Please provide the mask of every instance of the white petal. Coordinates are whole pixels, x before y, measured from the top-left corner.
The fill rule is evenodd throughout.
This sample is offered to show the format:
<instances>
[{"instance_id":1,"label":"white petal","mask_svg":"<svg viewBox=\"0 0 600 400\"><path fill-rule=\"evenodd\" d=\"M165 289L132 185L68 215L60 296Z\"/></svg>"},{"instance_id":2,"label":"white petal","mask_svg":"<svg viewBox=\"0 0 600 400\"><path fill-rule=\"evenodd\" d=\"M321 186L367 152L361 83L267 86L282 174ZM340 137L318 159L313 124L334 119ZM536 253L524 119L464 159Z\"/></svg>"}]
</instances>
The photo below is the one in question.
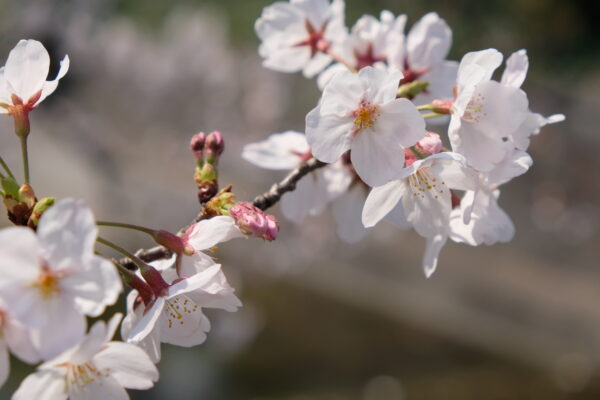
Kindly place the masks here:
<instances>
[{"instance_id":1,"label":"white petal","mask_svg":"<svg viewBox=\"0 0 600 400\"><path fill-rule=\"evenodd\" d=\"M437 234L427 240L425 252L423 259L423 266L424 272L427 278L431 277L431 276L435 271L437 266L439 253L445 244L447 240L447 235L443 234Z\"/></svg>"},{"instance_id":2,"label":"white petal","mask_svg":"<svg viewBox=\"0 0 600 400\"><path fill-rule=\"evenodd\" d=\"M437 158L430 168L431 174L435 176L440 180L444 182L447 187L459 190L477 190L479 182L479 177L477 172L471 168L467 167L464 158L454 153L455 158L451 159L447 158ZM451 153L444 153L450 155Z\"/></svg>"},{"instance_id":3,"label":"white petal","mask_svg":"<svg viewBox=\"0 0 600 400\"><path fill-rule=\"evenodd\" d=\"M413 101L417 105L427 104L436 99L453 99L453 90L456 84L458 68L458 63L454 61L448 61L438 64L425 74L419 79L430 83L427 90L417 95ZM437 121L437 119L433 119L432 121Z\"/></svg>"},{"instance_id":4,"label":"white petal","mask_svg":"<svg viewBox=\"0 0 600 400\"><path fill-rule=\"evenodd\" d=\"M233 218L226 216L217 216L207 220L203 220L196 223L188 237L189 244L197 251L209 249L217 245L218 243L225 242L233 238L244 237L235 224Z\"/></svg>"},{"instance_id":5,"label":"white petal","mask_svg":"<svg viewBox=\"0 0 600 400\"><path fill-rule=\"evenodd\" d=\"M171 299L167 300L169 304L165 308L160 320L160 338L161 342L168 343L180 346L189 347L201 344L206 340L206 334L210 329L210 324L202 312L202 308L185 295L181 295Z\"/></svg>"},{"instance_id":6,"label":"white petal","mask_svg":"<svg viewBox=\"0 0 600 400\"><path fill-rule=\"evenodd\" d=\"M151 333L155 328L158 320L162 313L163 308L165 304L165 299L162 297L158 297L152 306L144 315L130 332L126 338L127 342L135 344L138 343Z\"/></svg>"},{"instance_id":7,"label":"white petal","mask_svg":"<svg viewBox=\"0 0 600 400\"><path fill-rule=\"evenodd\" d=\"M27 284L36 279L40 270L40 255L39 244L36 236L32 230L24 227L11 227L0 230L0 296L2 296L4 286L9 289L19 282ZM5 304L12 306L17 299L6 299Z\"/></svg>"},{"instance_id":8,"label":"white petal","mask_svg":"<svg viewBox=\"0 0 600 400\"><path fill-rule=\"evenodd\" d=\"M78 381L77 383L69 385L68 388L69 400L129 400L129 397L123 386L110 375L106 376L101 375L95 379L83 382Z\"/></svg>"},{"instance_id":9,"label":"white petal","mask_svg":"<svg viewBox=\"0 0 600 400\"><path fill-rule=\"evenodd\" d=\"M92 211L83 200L64 199L58 201L41 217L37 232L39 239L47 254L47 258L51 268L60 269L67 260L80 260L93 254L95 242L97 235L97 229Z\"/></svg>"},{"instance_id":10,"label":"white petal","mask_svg":"<svg viewBox=\"0 0 600 400\"><path fill-rule=\"evenodd\" d=\"M304 134L294 131L286 131L286 132L274 134L264 141L249 144L245 146L242 153L242 157L246 160L260 167L268 169L291 169L297 166L301 160L300 156L306 153L310 150Z\"/></svg>"},{"instance_id":11,"label":"white petal","mask_svg":"<svg viewBox=\"0 0 600 400\"><path fill-rule=\"evenodd\" d=\"M337 234L342 240L348 243L355 243L359 241L366 235L367 231L363 225L361 219L361 211L365 201L367 193L367 189L360 183L356 183L351 187L347 193L341 196L333 203L332 210L334 218L337 224Z\"/></svg>"},{"instance_id":12,"label":"white petal","mask_svg":"<svg viewBox=\"0 0 600 400\"><path fill-rule=\"evenodd\" d=\"M502 75L501 84L517 88L520 88L526 77L529 65L529 62L526 50L522 49L514 53L506 60L506 67Z\"/></svg>"},{"instance_id":13,"label":"white petal","mask_svg":"<svg viewBox=\"0 0 600 400\"><path fill-rule=\"evenodd\" d=\"M470 76L472 66L474 65L482 68L483 74L478 78L479 82L487 81L491 79L493 72L501 65L503 57L501 53L495 49L489 49L473 52L465 54L461 60L458 72L458 80L457 82L459 86L465 86L468 81L470 85L478 82L473 82Z\"/></svg>"},{"instance_id":14,"label":"white petal","mask_svg":"<svg viewBox=\"0 0 600 400\"><path fill-rule=\"evenodd\" d=\"M80 312L86 315L94 317L98 316L104 312L106 306L114 304L117 300L122 290L122 284L119 276L113 263L105 259L98 256L92 256L81 261L82 268L74 274L61 280L61 284L68 288L69 292L76 296L75 301Z\"/></svg>"},{"instance_id":15,"label":"white petal","mask_svg":"<svg viewBox=\"0 0 600 400\"><path fill-rule=\"evenodd\" d=\"M307 114L306 119L306 136L314 156L321 161L328 163L332 163L338 160L344 152L350 148L352 130L354 129L353 117L349 116L345 117L341 117L334 115L321 115L321 107L318 106Z\"/></svg>"},{"instance_id":16,"label":"white petal","mask_svg":"<svg viewBox=\"0 0 600 400\"><path fill-rule=\"evenodd\" d=\"M128 388L142 390L151 388L158 379L159 375L158 371L146 353L141 349L134 345L120 342L110 342L106 347L94 357L93 361L96 366L100 368L110 368L110 374L121 386Z\"/></svg>"},{"instance_id":17,"label":"white petal","mask_svg":"<svg viewBox=\"0 0 600 400\"><path fill-rule=\"evenodd\" d=\"M309 213L311 211L313 200L318 195L319 199L323 197L317 191L319 187L316 181L319 177L314 173L310 173L298 182L295 190L284 194L281 200L281 207L283 215L289 220L296 223L300 223ZM325 205L327 199L325 194Z\"/></svg>"},{"instance_id":18,"label":"white petal","mask_svg":"<svg viewBox=\"0 0 600 400\"><path fill-rule=\"evenodd\" d=\"M481 133L487 136L500 138L509 136L519 128L528 115L528 100L526 94L521 90L517 88L502 85L494 81L489 81L479 85L475 91L473 101L477 102L477 111L467 110L474 115L475 121Z\"/></svg>"},{"instance_id":19,"label":"white petal","mask_svg":"<svg viewBox=\"0 0 600 400\"><path fill-rule=\"evenodd\" d=\"M395 100L400 81L403 77L403 74L398 70L392 70L388 71L368 66L360 70L358 75L363 85L363 93L366 93L365 97L373 103L376 104L383 104Z\"/></svg>"},{"instance_id":20,"label":"white petal","mask_svg":"<svg viewBox=\"0 0 600 400\"><path fill-rule=\"evenodd\" d=\"M19 387L12 397L11 400L30 400L34 399L39 400L67 400L67 394L65 390L65 376L55 369L45 369L29 375L22 381Z\"/></svg>"},{"instance_id":21,"label":"white petal","mask_svg":"<svg viewBox=\"0 0 600 400\"><path fill-rule=\"evenodd\" d=\"M50 63L50 58L47 51L41 43L35 40L22 40L10 51L5 67L5 77L15 91L13 92L26 102L36 93L42 89L48 74Z\"/></svg>"},{"instance_id":22,"label":"white petal","mask_svg":"<svg viewBox=\"0 0 600 400\"><path fill-rule=\"evenodd\" d=\"M505 154L503 138L494 137L490 137L484 134L479 130L477 125L469 122L463 122L458 130L452 129L452 122L448 134L453 151L463 155L467 160L468 164L481 171L489 171L494 168L495 164L501 161Z\"/></svg>"},{"instance_id":23,"label":"white petal","mask_svg":"<svg viewBox=\"0 0 600 400\"><path fill-rule=\"evenodd\" d=\"M65 76L68 71L70 63L70 60L68 56L65 56L63 60L60 63L60 68L58 73L55 79L51 81L47 81L43 84L42 93L39 99L36 103L36 105L42 102L44 99L55 91L58 85L60 79Z\"/></svg>"},{"instance_id":24,"label":"white petal","mask_svg":"<svg viewBox=\"0 0 600 400\"><path fill-rule=\"evenodd\" d=\"M31 331L24 326L15 319L5 314L4 329L4 337L11 353L20 359L30 364L36 363L40 360L40 356L36 350L31 339Z\"/></svg>"},{"instance_id":25,"label":"white petal","mask_svg":"<svg viewBox=\"0 0 600 400\"><path fill-rule=\"evenodd\" d=\"M366 199L362 213L362 221L365 227L371 227L378 223L382 219L393 209L395 208L402 196L407 192L404 183L401 181L392 181L384 185L373 188Z\"/></svg>"},{"instance_id":26,"label":"white petal","mask_svg":"<svg viewBox=\"0 0 600 400\"><path fill-rule=\"evenodd\" d=\"M452 40L452 33L446 22L442 19L434 12L429 12L413 25L407 37L407 49L410 67L416 69L426 67L431 67L443 61L448 53Z\"/></svg>"},{"instance_id":27,"label":"white petal","mask_svg":"<svg viewBox=\"0 0 600 400\"><path fill-rule=\"evenodd\" d=\"M355 109L362 99L365 92L365 82L356 74L352 73L346 69L334 75L328 84L324 88L320 106L320 111L321 115L332 115L340 117L345 117Z\"/></svg>"}]
</instances>

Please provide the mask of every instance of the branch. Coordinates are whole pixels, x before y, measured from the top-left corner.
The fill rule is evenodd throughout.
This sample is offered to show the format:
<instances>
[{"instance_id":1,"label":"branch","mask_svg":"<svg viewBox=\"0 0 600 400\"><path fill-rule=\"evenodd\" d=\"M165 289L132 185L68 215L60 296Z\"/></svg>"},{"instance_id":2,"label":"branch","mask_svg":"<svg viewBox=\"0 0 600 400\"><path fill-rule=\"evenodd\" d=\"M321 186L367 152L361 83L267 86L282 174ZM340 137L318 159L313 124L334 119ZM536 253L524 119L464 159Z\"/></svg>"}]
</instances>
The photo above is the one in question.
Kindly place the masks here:
<instances>
[{"instance_id":1,"label":"branch","mask_svg":"<svg viewBox=\"0 0 600 400\"><path fill-rule=\"evenodd\" d=\"M293 170L280 182L275 184L266 192L254 198L252 202L254 206L264 211L278 202L284 193L295 190L298 181L309 173L326 165L326 164L313 157L299 165Z\"/></svg>"},{"instance_id":2,"label":"branch","mask_svg":"<svg viewBox=\"0 0 600 400\"><path fill-rule=\"evenodd\" d=\"M252 202L255 207L265 210L276 204L285 193L295 189L298 181L311 172L326 165L327 164L318 160L313 157L300 164L294 169L281 181L275 184L266 192L260 195L256 196ZM158 260L170 258L173 254L170 250L162 246L156 246L151 248L139 250L134 254L143 261L147 263ZM125 268L132 270L136 270L137 268L134 262L125 256L124 258L112 260ZM182 228L179 233L181 234L186 231L189 226L199 221L208 217L203 208L201 211L187 227Z\"/></svg>"}]
</instances>

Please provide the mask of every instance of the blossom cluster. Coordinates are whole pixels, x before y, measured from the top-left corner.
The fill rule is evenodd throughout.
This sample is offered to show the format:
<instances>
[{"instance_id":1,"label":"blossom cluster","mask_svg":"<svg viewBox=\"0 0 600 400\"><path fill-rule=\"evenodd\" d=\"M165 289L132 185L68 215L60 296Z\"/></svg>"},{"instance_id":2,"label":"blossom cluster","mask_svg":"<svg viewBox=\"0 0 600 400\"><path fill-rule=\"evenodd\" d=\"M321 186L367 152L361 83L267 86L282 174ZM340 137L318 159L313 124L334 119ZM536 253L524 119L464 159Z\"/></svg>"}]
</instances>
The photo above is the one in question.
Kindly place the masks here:
<instances>
[{"instance_id":1,"label":"blossom cluster","mask_svg":"<svg viewBox=\"0 0 600 400\"><path fill-rule=\"evenodd\" d=\"M469 52L458 62L447 59L453 35L447 23L434 12L426 14L405 33L406 16L383 11L379 17L364 15L349 30L344 26L343 0L291 0L277 2L265 8L255 27L261 42L259 50L265 67L282 72L302 71L307 78L315 77L322 94L317 106L306 115L305 133L290 131L274 134L265 140L245 146L242 157L261 168L288 170L313 157L328 165L315 171L292 192L283 196L281 209L286 218L298 223L309 215L318 216L331 201L340 237L350 243L360 240L368 229L385 219L402 228L411 227L427 240L422 266L428 278L435 271L440 251L448 239L473 246L510 241L515 233L512 221L498 204L501 185L526 172L533 163L527 151L531 137L544 126L565 119L561 114L545 117L530 110L527 95L521 88L527 73L529 61L525 50L516 51L507 60L500 81L494 80L493 75L502 64L503 55L494 49Z\"/></svg>"}]
</instances>

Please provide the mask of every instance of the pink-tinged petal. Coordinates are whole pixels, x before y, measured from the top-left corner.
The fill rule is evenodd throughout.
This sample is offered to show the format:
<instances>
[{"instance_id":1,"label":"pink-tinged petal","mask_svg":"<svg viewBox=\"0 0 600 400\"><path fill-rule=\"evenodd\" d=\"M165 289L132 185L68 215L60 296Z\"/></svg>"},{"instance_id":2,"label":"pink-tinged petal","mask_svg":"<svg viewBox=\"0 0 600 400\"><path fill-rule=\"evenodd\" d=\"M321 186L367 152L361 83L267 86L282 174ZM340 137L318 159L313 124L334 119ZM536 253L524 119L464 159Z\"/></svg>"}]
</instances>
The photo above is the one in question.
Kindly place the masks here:
<instances>
[{"instance_id":1,"label":"pink-tinged petal","mask_svg":"<svg viewBox=\"0 0 600 400\"><path fill-rule=\"evenodd\" d=\"M495 49L487 49L485 50L471 52L464 55L459 66L457 82L459 86L465 86L473 83L472 77L470 77L472 65L482 68L483 74L479 78L479 82L487 81L490 80L495 70L501 65L503 57L499 51Z\"/></svg>"},{"instance_id":2,"label":"pink-tinged petal","mask_svg":"<svg viewBox=\"0 0 600 400\"><path fill-rule=\"evenodd\" d=\"M76 310L70 301L58 298L50 301L45 301L45 311L47 315L47 324L41 328L33 330L31 334L31 339L36 349L39 353L42 359L47 360L52 358L63 352L67 349L75 345L85 336L86 322L85 317Z\"/></svg>"},{"instance_id":3,"label":"pink-tinged petal","mask_svg":"<svg viewBox=\"0 0 600 400\"><path fill-rule=\"evenodd\" d=\"M447 229L451 208L451 199L450 190L444 185L440 185L438 181L437 187L429 189L421 187L424 190L412 189L401 199L407 220L411 223L418 234L424 237L429 238L434 236ZM435 177L431 173L430 177Z\"/></svg>"},{"instance_id":4,"label":"pink-tinged petal","mask_svg":"<svg viewBox=\"0 0 600 400\"><path fill-rule=\"evenodd\" d=\"M9 311L13 317L26 326L30 328L39 328L45 325L49 318L46 311L48 301L43 297L41 292L27 283L4 287L1 291L3 302L8 305Z\"/></svg>"},{"instance_id":5,"label":"pink-tinged petal","mask_svg":"<svg viewBox=\"0 0 600 400\"><path fill-rule=\"evenodd\" d=\"M11 400L67 400L68 395L65 389L65 375L55 369L45 369L29 375L22 381L19 387L12 397Z\"/></svg>"},{"instance_id":6,"label":"pink-tinged petal","mask_svg":"<svg viewBox=\"0 0 600 400\"><path fill-rule=\"evenodd\" d=\"M423 258L423 269L426 277L430 278L435 271L437 266L439 254L441 251L447 240L447 234L437 234L432 237L427 239L426 249Z\"/></svg>"},{"instance_id":7,"label":"pink-tinged petal","mask_svg":"<svg viewBox=\"0 0 600 400\"><path fill-rule=\"evenodd\" d=\"M95 322L83 340L78 344L76 349L69 356L68 361L72 362L73 364L80 365L87 363L93 358L108 341L107 325L104 321L100 320ZM59 364L57 361L53 360L52 362Z\"/></svg>"},{"instance_id":8,"label":"pink-tinged petal","mask_svg":"<svg viewBox=\"0 0 600 400\"><path fill-rule=\"evenodd\" d=\"M188 237L188 243L197 251L209 249L222 242L225 242L234 238L244 237L235 224L233 218L226 216L217 216L207 220L203 220L196 223Z\"/></svg>"},{"instance_id":9,"label":"pink-tinged petal","mask_svg":"<svg viewBox=\"0 0 600 400\"><path fill-rule=\"evenodd\" d=\"M268 58L265 58L262 65L266 68L282 72L291 73L300 71L310 59L310 48L306 46L298 46L288 45L290 46L280 47L276 49L267 51L262 49L261 53L268 54Z\"/></svg>"},{"instance_id":10,"label":"pink-tinged petal","mask_svg":"<svg viewBox=\"0 0 600 400\"><path fill-rule=\"evenodd\" d=\"M59 201L41 216L37 232L40 242L45 249L50 267L54 269L62 269L68 260L80 260L93 254L95 242L97 235L97 229L92 211L83 200L64 199Z\"/></svg>"},{"instance_id":11,"label":"pink-tinged petal","mask_svg":"<svg viewBox=\"0 0 600 400\"><path fill-rule=\"evenodd\" d=\"M4 385L9 375L10 370L9 355L6 342L0 337L0 389Z\"/></svg>"},{"instance_id":12,"label":"pink-tinged petal","mask_svg":"<svg viewBox=\"0 0 600 400\"><path fill-rule=\"evenodd\" d=\"M425 121L412 102L406 99L396 99L380 107L381 114L375 123L375 129L379 131L391 141L398 141L403 147L408 147L413 145L425 136Z\"/></svg>"},{"instance_id":13,"label":"pink-tinged petal","mask_svg":"<svg viewBox=\"0 0 600 400\"><path fill-rule=\"evenodd\" d=\"M68 71L70 63L70 60L68 56L65 56L63 60L60 63L60 68L58 73L55 79L51 81L44 82L41 95L36 104L37 105L43 101L46 97L53 93L56 89L60 80L65 76Z\"/></svg>"},{"instance_id":14,"label":"pink-tinged petal","mask_svg":"<svg viewBox=\"0 0 600 400\"><path fill-rule=\"evenodd\" d=\"M304 134L294 131L286 131L286 132L274 134L264 141L249 144L244 147L242 154L242 158L260 167L268 169L283 170L291 169L297 166L301 160L301 156L309 152L310 150Z\"/></svg>"},{"instance_id":15,"label":"pink-tinged petal","mask_svg":"<svg viewBox=\"0 0 600 400\"><path fill-rule=\"evenodd\" d=\"M171 286L168 291L168 298L172 298L176 296L190 292L195 290L202 289L220 273L221 264L214 264L205 270L183 280Z\"/></svg>"},{"instance_id":16,"label":"pink-tinged petal","mask_svg":"<svg viewBox=\"0 0 600 400\"><path fill-rule=\"evenodd\" d=\"M337 225L337 234L342 240L348 243L355 243L361 240L366 235L367 230L363 225L361 219L361 212L367 196L367 189L358 183L350 188L348 192L341 196L333 203L332 208L333 215Z\"/></svg>"},{"instance_id":17,"label":"pink-tinged petal","mask_svg":"<svg viewBox=\"0 0 600 400\"><path fill-rule=\"evenodd\" d=\"M22 227L11 227L0 230L0 296L2 296L3 288L5 286L9 289L19 282L26 284L36 279L40 270L40 247L35 233L30 229ZM6 304L12 305L11 301L6 301Z\"/></svg>"},{"instance_id":18,"label":"pink-tinged petal","mask_svg":"<svg viewBox=\"0 0 600 400\"><path fill-rule=\"evenodd\" d=\"M523 174L532 166L533 161L529 154L524 151L518 150L515 149L511 142L505 142L506 155L490 172L486 174L486 183L490 186L498 186L508 182L514 178Z\"/></svg>"},{"instance_id":19,"label":"pink-tinged petal","mask_svg":"<svg viewBox=\"0 0 600 400\"><path fill-rule=\"evenodd\" d=\"M9 86L10 86L6 80L5 75L5 66L0 67L0 102L8 104L13 103L11 98L12 94ZM0 114L7 114L8 110L4 107L0 107Z\"/></svg>"},{"instance_id":20,"label":"pink-tinged petal","mask_svg":"<svg viewBox=\"0 0 600 400\"><path fill-rule=\"evenodd\" d=\"M354 175L350 168L342 162L338 162L321 169L322 175L326 183L326 190L328 194L328 198L330 201L335 199L347 191L354 179Z\"/></svg>"},{"instance_id":21,"label":"pink-tinged petal","mask_svg":"<svg viewBox=\"0 0 600 400\"><path fill-rule=\"evenodd\" d=\"M392 70L388 71L368 66L359 71L358 76L362 83L363 87L363 93L366 93L365 98L375 104L382 104L387 103L395 99L398 89L400 81L403 77L403 74L398 70Z\"/></svg>"},{"instance_id":22,"label":"pink-tinged petal","mask_svg":"<svg viewBox=\"0 0 600 400\"><path fill-rule=\"evenodd\" d=\"M354 127L354 120L352 116L341 117L334 115L321 115L321 107L319 105L307 114L306 119L306 136L314 156L321 161L328 163L332 163L338 160L344 152L350 148L351 138Z\"/></svg>"},{"instance_id":23,"label":"pink-tinged petal","mask_svg":"<svg viewBox=\"0 0 600 400\"><path fill-rule=\"evenodd\" d=\"M242 304L239 299L235 296L233 288L229 285L223 272L219 270L218 273L213 276L205 283L200 287L195 290L184 294L201 307L223 309L230 312L236 311Z\"/></svg>"},{"instance_id":24,"label":"pink-tinged petal","mask_svg":"<svg viewBox=\"0 0 600 400\"><path fill-rule=\"evenodd\" d=\"M180 269L180 277L190 277L196 274L205 270L211 266L215 264L215 261L208 255L201 252L197 252L191 256L182 257Z\"/></svg>"},{"instance_id":25,"label":"pink-tinged petal","mask_svg":"<svg viewBox=\"0 0 600 400\"><path fill-rule=\"evenodd\" d=\"M30 364L36 363L40 360L40 356L36 350L31 339L31 335L30 330L13 318L5 315L5 318L3 334L11 353L23 361Z\"/></svg>"},{"instance_id":26,"label":"pink-tinged petal","mask_svg":"<svg viewBox=\"0 0 600 400\"><path fill-rule=\"evenodd\" d=\"M526 50L522 49L514 53L506 60L506 66L501 79L501 84L507 86L518 88L523 84L527 74L529 66L529 62Z\"/></svg>"},{"instance_id":27,"label":"pink-tinged petal","mask_svg":"<svg viewBox=\"0 0 600 400\"><path fill-rule=\"evenodd\" d=\"M50 63L50 58L48 53L42 44L35 40L22 40L10 51L5 67L5 77L12 87L15 95L18 95L25 103L36 93L42 89L48 74Z\"/></svg>"},{"instance_id":28,"label":"pink-tinged petal","mask_svg":"<svg viewBox=\"0 0 600 400\"><path fill-rule=\"evenodd\" d=\"M353 112L361 101L365 91L365 83L361 76L350 72L347 68L335 74L324 89L320 105L311 112L320 109L317 115L332 117L336 116L343 119ZM308 115L307 117L307 126L308 124ZM309 144L312 142L309 138Z\"/></svg>"},{"instance_id":29,"label":"pink-tinged petal","mask_svg":"<svg viewBox=\"0 0 600 400\"><path fill-rule=\"evenodd\" d=\"M334 64L322 71L319 75L317 79L317 85L319 89L323 91L324 89L337 73L349 71L347 67L340 63L334 63Z\"/></svg>"},{"instance_id":30,"label":"pink-tinged petal","mask_svg":"<svg viewBox=\"0 0 600 400\"><path fill-rule=\"evenodd\" d=\"M430 67L435 65L443 61L447 55L451 45L452 39L452 33L446 22L442 19L434 12L429 12L413 25L407 37L407 48L409 63L410 67L416 69Z\"/></svg>"},{"instance_id":31,"label":"pink-tinged petal","mask_svg":"<svg viewBox=\"0 0 600 400\"><path fill-rule=\"evenodd\" d=\"M155 329L157 322L162 314L163 309L165 305L165 301L164 297L158 297L153 305L138 322L129 333L126 339L129 343L137 344L147 336Z\"/></svg>"},{"instance_id":32,"label":"pink-tinged petal","mask_svg":"<svg viewBox=\"0 0 600 400\"><path fill-rule=\"evenodd\" d=\"M110 368L110 376L114 378L121 386L132 389L143 390L151 388L158 379L159 375L158 370L144 351L135 345L119 342L110 342L107 346L94 357L93 362L99 369Z\"/></svg>"},{"instance_id":33,"label":"pink-tinged petal","mask_svg":"<svg viewBox=\"0 0 600 400\"><path fill-rule=\"evenodd\" d=\"M371 227L375 225L387 215L399 202L401 197L406 194L406 188L404 182L400 181L391 181L384 185L373 188L369 194L365 202L362 213L362 222L365 227Z\"/></svg>"},{"instance_id":34,"label":"pink-tinged petal","mask_svg":"<svg viewBox=\"0 0 600 400\"><path fill-rule=\"evenodd\" d=\"M92 380L87 380L83 382L79 381L74 384L68 385L68 389L69 399L74 400L129 400L128 394L120 383L110 375L106 376L100 376Z\"/></svg>"},{"instance_id":35,"label":"pink-tinged petal","mask_svg":"<svg viewBox=\"0 0 600 400\"><path fill-rule=\"evenodd\" d=\"M463 121L459 130L449 129L448 134L453 151L462 155L466 158L469 165L481 171L489 171L494 168L495 164L501 161L505 154L503 138L490 137L482 133L475 124Z\"/></svg>"},{"instance_id":36,"label":"pink-tinged petal","mask_svg":"<svg viewBox=\"0 0 600 400\"><path fill-rule=\"evenodd\" d=\"M314 54L306 64L303 69L303 76L310 79L325 69L334 59L329 55L321 52Z\"/></svg>"}]
</instances>

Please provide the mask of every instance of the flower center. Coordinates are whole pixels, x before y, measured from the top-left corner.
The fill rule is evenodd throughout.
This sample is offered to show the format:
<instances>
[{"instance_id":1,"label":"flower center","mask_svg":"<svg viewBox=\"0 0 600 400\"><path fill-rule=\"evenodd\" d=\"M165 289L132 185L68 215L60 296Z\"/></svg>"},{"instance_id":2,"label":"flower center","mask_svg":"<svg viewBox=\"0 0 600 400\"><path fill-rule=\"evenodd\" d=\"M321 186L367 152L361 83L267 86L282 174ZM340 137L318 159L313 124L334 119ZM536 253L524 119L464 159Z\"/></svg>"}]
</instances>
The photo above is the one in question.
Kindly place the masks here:
<instances>
[{"instance_id":1,"label":"flower center","mask_svg":"<svg viewBox=\"0 0 600 400\"><path fill-rule=\"evenodd\" d=\"M484 110L483 106L485 99L479 92L477 95L473 96L469 102L463 115L463 119L469 122L476 123L480 121L481 117L485 117L487 114Z\"/></svg>"},{"instance_id":2,"label":"flower center","mask_svg":"<svg viewBox=\"0 0 600 400\"><path fill-rule=\"evenodd\" d=\"M370 101L366 101L362 100L358 108L354 111L353 115L355 119L354 122L355 127L354 134L366 128L373 128L374 125L378 118L381 114L378 109L377 105L372 104Z\"/></svg>"},{"instance_id":3,"label":"flower center","mask_svg":"<svg viewBox=\"0 0 600 400\"><path fill-rule=\"evenodd\" d=\"M428 168L422 168L408 177L409 183L414 197L424 199L426 192L431 192L436 200L439 196L443 194L446 185L444 181L438 180L429 173Z\"/></svg>"},{"instance_id":4,"label":"flower center","mask_svg":"<svg viewBox=\"0 0 600 400\"><path fill-rule=\"evenodd\" d=\"M181 325L185 325L185 316L190 315L197 312L201 312L200 307L186 296L181 295L166 301L166 306L164 309L167 319L167 324L168 328L173 328L176 324Z\"/></svg>"},{"instance_id":5,"label":"flower center","mask_svg":"<svg viewBox=\"0 0 600 400\"><path fill-rule=\"evenodd\" d=\"M76 386L80 388L107 377L110 375L110 371L107 367L102 371L98 370L92 362L88 362L84 364L72 364L70 361L62 364L58 365L67 369L66 377L65 378L67 387Z\"/></svg>"},{"instance_id":6,"label":"flower center","mask_svg":"<svg viewBox=\"0 0 600 400\"><path fill-rule=\"evenodd\" d=\"M37 288L45 299L55 296L59 293L61 289L59 285L59 282L62 277L62 273L58 273L50 269L47 265L43 265L37 279L32 285Z\"/></svg>"}]
</instances>

